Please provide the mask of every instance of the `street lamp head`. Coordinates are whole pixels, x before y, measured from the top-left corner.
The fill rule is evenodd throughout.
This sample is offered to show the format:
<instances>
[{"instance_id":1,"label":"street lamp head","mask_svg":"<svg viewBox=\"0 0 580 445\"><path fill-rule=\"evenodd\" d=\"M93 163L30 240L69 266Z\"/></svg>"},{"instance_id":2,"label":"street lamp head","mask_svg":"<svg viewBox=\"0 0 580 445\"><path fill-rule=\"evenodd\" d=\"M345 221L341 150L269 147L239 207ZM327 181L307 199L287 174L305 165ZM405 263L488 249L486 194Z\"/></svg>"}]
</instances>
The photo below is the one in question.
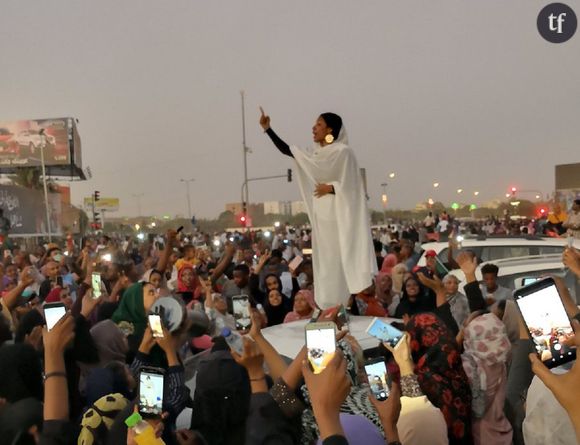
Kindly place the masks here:
<instances>
[{"instance_id":1,"label":"street lamp head","mask_svg":"<svg viewBox=\"0 0 580 445\"><path fill-rule=\"evenodd\" d=\"M440 184L438 182L434 182L436 183L433 183L433 187L436 188L438 188Z\"/></svg>"},{"instance_id":2,"label":"street lamp head","mask_svg":"<svg viewBox=\"0 0 580 445\"><path fill-rule=\"evenodd\" d=\"M457 188L457 193L460 194L463 192L463 189L459 188L458 190Z\"/></svg>"},{"instance_id":3,"label":"street lamp head","mask_svg":"<svg viewBox=\"0 0 580 445\"><path fill-rule=\"evenodd\" d=\"M478 196L479 195L479 191L475 191L474 194L474 196Z\"/></svg>"},{"instance_id":4,"label":"street lamp head","mask_svg":"<svg viewBox=\"0 0 580 445\"><path fill-rule=\"evenodd\" d=\"M395 173L393 172L392 171L389 175L389 179L390 177L391 179L395 177Z\"/></svg>"}]
</instances>

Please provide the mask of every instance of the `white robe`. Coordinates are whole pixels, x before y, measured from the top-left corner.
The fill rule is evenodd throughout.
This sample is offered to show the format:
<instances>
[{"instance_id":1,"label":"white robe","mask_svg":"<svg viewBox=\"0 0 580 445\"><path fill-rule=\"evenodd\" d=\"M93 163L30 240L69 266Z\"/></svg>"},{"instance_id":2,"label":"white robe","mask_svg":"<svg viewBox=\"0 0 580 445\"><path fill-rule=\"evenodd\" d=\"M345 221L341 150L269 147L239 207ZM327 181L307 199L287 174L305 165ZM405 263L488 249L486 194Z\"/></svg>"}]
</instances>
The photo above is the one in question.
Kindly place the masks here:
<instances>
[{"instance_id":1,"label":"white robe","mask_svg":"<svg viewBox=\"0 0 580 445\"><path fill-rule=\"evenodd\" d=\"M369 214L361 174L353 151L344 143L337 142L323 147L317 145L310 151L303 150L295 146L290 147L298 170L296 175L312 226L313 267L316 304L323 309L342 304L346 304L350 294L355 294L369 287L377 271L377 267L371 235ZM336 194L328 194L321 198L314 198L315 185L319 183L332 184Z\"/></svg>"}]
</instances>

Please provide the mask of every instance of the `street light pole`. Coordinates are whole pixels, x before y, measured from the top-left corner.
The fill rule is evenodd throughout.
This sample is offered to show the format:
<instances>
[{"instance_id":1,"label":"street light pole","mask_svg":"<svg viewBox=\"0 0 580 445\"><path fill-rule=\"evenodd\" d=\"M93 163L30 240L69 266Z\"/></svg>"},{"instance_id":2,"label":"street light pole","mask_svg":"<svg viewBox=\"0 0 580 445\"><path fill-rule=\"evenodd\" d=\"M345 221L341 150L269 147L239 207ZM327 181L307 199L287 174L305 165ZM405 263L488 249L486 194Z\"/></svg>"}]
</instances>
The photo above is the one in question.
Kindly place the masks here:
<instances>
[{"instance_id":1,"label":"street light pole","mask_svg":"<svg viewBox=\"0 0 580 445\"><path fill-rule=\"evenodd\" d=\"M142 215L141 210L141 197L145 196L144 195L144 193L141 193L137 194L133 194L132 196L137 199L138 215L139 219Z\"/></svg>"},{"instance_id":2,"label":"street light pole","mask_svg":"<svg viewBox=\"0 0 580 445\"><path fill-rule=\"evenodd\" d=\"M186 195L187 199L188 211L189 218L191 221L192 215L190 197L190 190L189 185L190 183L196 181L194 180L196 179L193 178L189 179L180 179L180 183L181 182L185 183L186 187Z\"/></svg>"},{"instance_id":3,"label":"street light pole","mask_svg":"<svg viewBox=\"0 0 580 445\"><path fill-rule=\"evenodd\" d=\"M244 180L245 196L242 196L242 206L245 217L249 206L249 194L248 181L247 158L248 148L246 144L246 139L245 116L245 95L243 89L240 93L241 95L242 117L242 134L243 144L244 166Z\"/></svg>"},{"instance_id":4,"label":"street light pole","mask_svg":"<svg viewBox=\"0 0 580 445\"><path fill-rule=\"evenodd\" d=\"M41 157L41 163L43 182L44 196L45 202L46 220L48 236L49 243L51 243L52 239L50 215L49 203L48 198L48 191L46 177L45 155L46 141L46 136L42 129L40 134L41 138L41 147L40 151Z\"/></svg>"}]
</instances>

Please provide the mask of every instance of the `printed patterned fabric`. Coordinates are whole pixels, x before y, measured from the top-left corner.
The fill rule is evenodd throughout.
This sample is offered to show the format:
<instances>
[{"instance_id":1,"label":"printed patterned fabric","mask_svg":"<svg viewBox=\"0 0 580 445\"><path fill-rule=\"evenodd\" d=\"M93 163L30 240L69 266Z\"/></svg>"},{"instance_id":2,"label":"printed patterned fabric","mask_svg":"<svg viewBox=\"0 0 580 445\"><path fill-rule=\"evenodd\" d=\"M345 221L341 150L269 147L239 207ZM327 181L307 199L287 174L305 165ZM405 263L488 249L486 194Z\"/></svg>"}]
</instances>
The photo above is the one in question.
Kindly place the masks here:
<instances>
[{"instance_id":1,"label":"printed patterned fabric","mask_svg":"<svg viewBox=\"0 0 580 445\"><path fill-rule=\"evenodd\" d=\"M473 397L472 406L473 414L477 417L483 417L487 404L485 397L487 386L487 376L486 369L497 364L503 364L508 361L511 349L511 345L507 333L505 325L497 316L491 313L487 313L477 317L471 321L464 331L464 352L462 356L463 366L469 379Z\"/></svg>"},{"instance_id":2,"label":"printed patterned fabric","mask_svg":"<svg viewBox=\"0 0 580 445\"><path fill-rule=\"evenodd\" d=\"M459 348L453 335L442 320L432 313L423 313L414 316L408 323L407 329L411 337L411 352L413 360L416 365L415 369L421 389L432 404L441 410L447 425L449 441L451 445L473 443L471 424L471 392L467 376L463 368Z\"/></svg>"}]
</instances>

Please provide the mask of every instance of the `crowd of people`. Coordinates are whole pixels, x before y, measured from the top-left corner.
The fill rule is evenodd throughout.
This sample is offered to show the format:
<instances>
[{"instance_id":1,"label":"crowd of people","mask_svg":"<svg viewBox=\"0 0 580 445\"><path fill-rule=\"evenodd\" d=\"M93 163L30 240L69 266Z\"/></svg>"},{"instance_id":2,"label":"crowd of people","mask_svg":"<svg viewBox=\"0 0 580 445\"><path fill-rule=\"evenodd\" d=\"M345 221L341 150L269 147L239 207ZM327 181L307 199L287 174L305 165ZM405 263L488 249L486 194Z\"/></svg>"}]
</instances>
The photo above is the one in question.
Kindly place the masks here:
<instances>
[{"instance_id":1,"label":"crowd of people","mask_svg":"<svg viewBox=\"0 0 580 445\"><path fill-rule=\"evenodd\" d=\"M140 444L139 430L124 423L139 406L139 371L151 367L164 370L163 413L146 421L166 444L356 444L498 444L573 443L580 434L580 407L577 381L580 365L554 375L538 360L509 290L497 285L498 268L490 264L482 270L483 283L476 280L477 259L471 252L451 249L446 269L461 269L466 284L461 292L457 274L443 274L434 251L426 251L426 266L417 268L420 233L450 232L458 224L445 214L436 219L431 215L415 229L374 231L374 243L379 272L371 287L349 298L349 314L399 318L406 337L395 347L379 344L376 353L385 358L392 379L389 399L380 402L368 391L362 347L347 331L338 331L336 354L323 372L315 375L306 362L305 348L295 357L285 357L270 344L261 329L316 317L316 282L309 253L311 232L283 226L272 233L258 232L186 235L170 229L165 236L153 236L144 242L124 237L85 237L76 245L70 240L59 244L43 244L27 250L16 245L5 246L0 274L0 444ZM176 302L178 318L165 321L161 337L154 334L147 318L165 298ZM252 307L251 326L241 331L232 312L233 299L246 295ZM48 331L43 307L62 302L67 313ZM562 281L556 280L569 317L580 321L580 313ZM223 337L224 328L243 334L243 350L232 352ZM563 262L580 278L580 251L566 249ZM94 272L100 273L101 284L95 289ZM525 397L533 387L534 404Z\"/></svg>"}]
</instances>

